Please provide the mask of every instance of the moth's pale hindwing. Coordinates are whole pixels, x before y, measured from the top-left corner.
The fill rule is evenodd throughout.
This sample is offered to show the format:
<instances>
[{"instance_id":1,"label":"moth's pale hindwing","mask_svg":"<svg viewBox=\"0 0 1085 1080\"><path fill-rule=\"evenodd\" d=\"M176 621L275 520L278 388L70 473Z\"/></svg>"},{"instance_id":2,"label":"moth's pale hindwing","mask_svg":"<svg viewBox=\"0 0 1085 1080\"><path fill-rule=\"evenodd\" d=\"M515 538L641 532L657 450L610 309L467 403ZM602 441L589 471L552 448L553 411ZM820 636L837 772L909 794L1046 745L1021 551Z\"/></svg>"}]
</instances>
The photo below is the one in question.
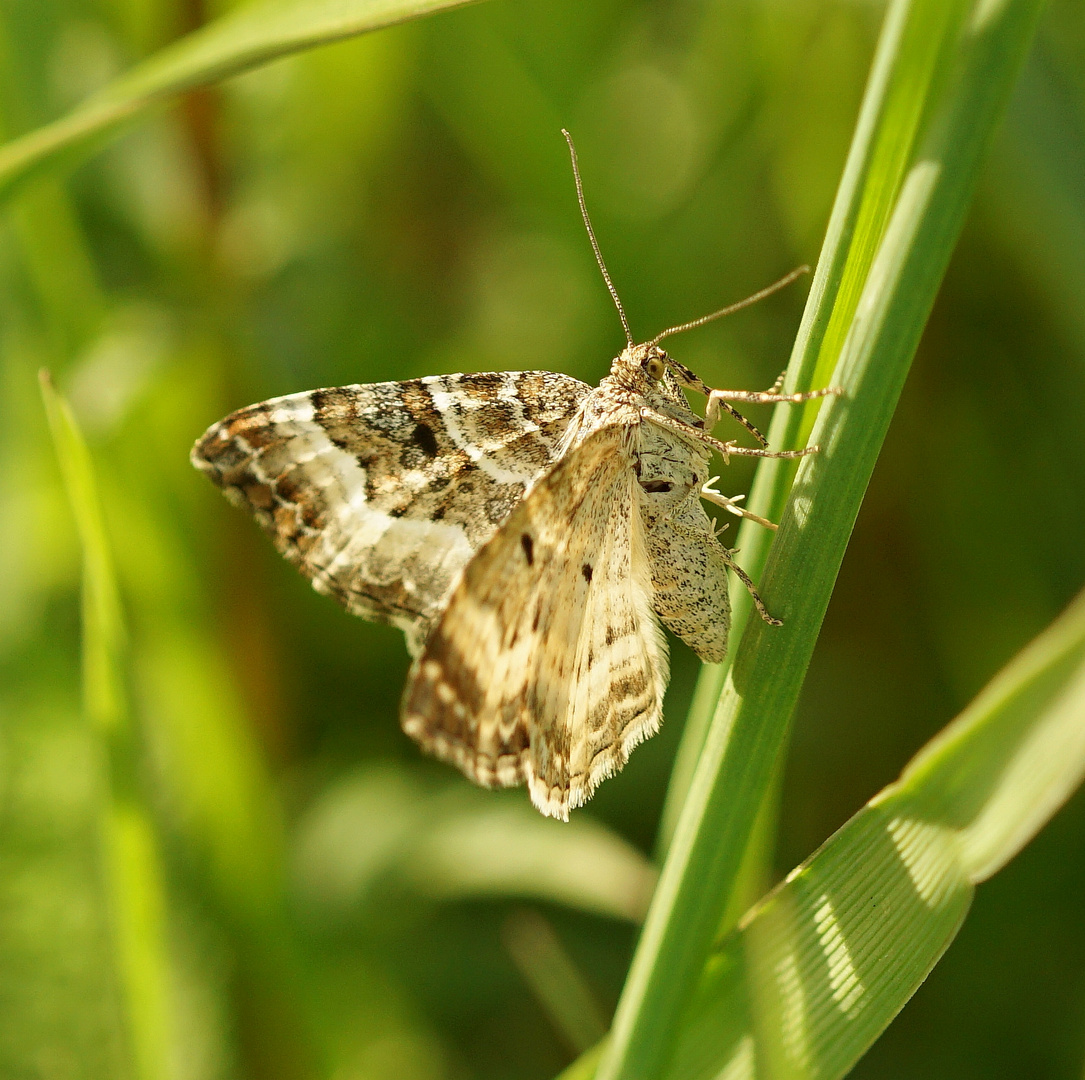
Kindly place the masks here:
<instances>
[{"instance_id":1,"label":"moth's pale hindwing","mask_svg":"<svg viewBox=\"0 0 1085 1080\"><path fill-rule=\"evenodd\" d=\"M703 662L714 663L722 661L726 653L730 622L730 610L726 553L712 532L711 523L695 491L677 508L669 519L658 519L653 525L646 525L646 541L651 567L656 610L665 626L690 647Z\"/></svg>"},{"instance_id":2,"label":"moth's pale hindwing","mask_svg":"<svg viewBox=\"0 0 1085 1080\"><path fill-rule=\"evenodd\" d=\"M709 457L705 450L658 426L643 423L637 430L634 468L638 482L638 501L642 515L654 590L654 607L664 624L705 662L720 662L725 655L729 630L728 561L700 498L700 489L708 478ZM673 411L680 413L681 405L672 402Z\"/></svg>"},{"instance_id":3,"label":"moth's pale hindwing","mask_svg":"<svg viewBox=\"0 0 1085 1080\"><path fill-rule=\"evenodd\" d=\"M634 746L658 728L667 673L666 648L652 607L653 591L632 455L633 427L611 423L590 432L537 482L502 527L470 562L412 670L404 698L404 728L425 747L485 786L511 785L526 780L533 803L545 814L562 818L589 798L598 782L623 766Z\"/></svg>"},{"instance_id":4,"label":"moth's pale hindwing","mask_svg":"<svg viewBox=\"0 0 1085 1080\"><path fill-rule=\"evenodd\" d=\"M279 550L322 592L337 598L351 613L402 627L416 654L462 568L521 499L526 487L553 462L570 419L590 387L567 376L546 372L507 372L447 376L319 390L275 399L240 410L209 429L191 452L193 463L224 489L230 500L249 509Z\"/></svg>"}]
</instances>

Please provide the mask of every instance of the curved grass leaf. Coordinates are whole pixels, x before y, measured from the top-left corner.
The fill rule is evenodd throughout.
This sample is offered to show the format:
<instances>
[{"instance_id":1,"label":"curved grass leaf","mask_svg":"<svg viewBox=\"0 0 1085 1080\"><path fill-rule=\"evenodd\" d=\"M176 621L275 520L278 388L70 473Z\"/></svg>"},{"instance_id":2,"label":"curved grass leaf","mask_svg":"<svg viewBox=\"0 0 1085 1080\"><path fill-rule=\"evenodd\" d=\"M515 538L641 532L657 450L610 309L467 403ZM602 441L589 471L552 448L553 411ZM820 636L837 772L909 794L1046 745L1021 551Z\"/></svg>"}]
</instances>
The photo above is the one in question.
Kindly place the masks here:
<instances>
[{"instance_id":1,"label":"curved grass leaf","mask_svg":"<svg viewBox=\"0 0 1085 1080\"><path fill-rule=\"evenodd\" d=\"M224 79L277 58L471 2L467 0L265 0L243 6L153 55L61 118L0 147L0 197L6 195L16 183L50 163L94 144L120 125L159 102L192 87Z\"/></svg>"},{"instance_id":2,"label":"curved grass leaf","mask_svg":"<svg viewBox=\"0 0 1085 1080\"><path fill-rule=\"evenodd\" d=\"M655 869L644 855L601 823L586 816L561 825L542 818L523 801L460 788L432 793L389 764L340 780L303 817L296 840L296 887L310 905L333 911L353 906L386 883L404 887L436 900L506 897L544 901L635 923L642 920L655 883Z\"/></svg>"},{"instance_id":3,"label":"curved grass leaf","mask_svg":"<svg viewBox=\"0 0 1085 1080\"><path fill-rule=\"evenodd\" d=\"M970 904L975 886L1002 868L1043 826L1085 777L1085 592L1061 617L1013 660L965 710L915 757L897 781L882 791L743 919L710 959L684 1028L667 1080L743 1079L758 1076L842 1078L906 1003L955 936Z\"/></svg>"},{"instance_id":4,"label":"curved grass leaf","mask_svg":"<svg viewBox=\"0 0 1085 1080\"><path fill-rule=\"evenodd\" d=\"M405 873L418 888L435 897L451 899L473 896L516 896L536 898L637 923L644 915L655 881L654 869L644 856L600 823L586 818L575 830L551 828L520 803L503 806L492 805L430 819L440 823L427 829L406 852Z\"/></svg>"},{"instance_id":5,"label":"curved grass leaf","mask_svg":"<svg viewBox=\"0 0 1085 1080\"><path fill-rule=\"evenodd\" d=\"M800 385L796 375L843 386L844 396L824 406L811 432L823 453L802 460L762 577L763 599L786 623L780 630L748 621L726 678L714 717L698 749L696 765L599 1070L605 1080L660 1076L670 1060L688 1003L715 937L729 928L723 917L730 907L758 812L765 801L846 545L924 324L958 235L987 145L1017 75L1041 4L1038 0L1005 0L1000 4L937 0L898 0L888 11L856 135L792 363L789 385ZM757 486L759 512L786 488L787 472L779 468ZM792 437L800 439L809 417L791 419ZM780 437L784 421L772 429L774 446L790 445Z\"/></svg>"}]
</instances>

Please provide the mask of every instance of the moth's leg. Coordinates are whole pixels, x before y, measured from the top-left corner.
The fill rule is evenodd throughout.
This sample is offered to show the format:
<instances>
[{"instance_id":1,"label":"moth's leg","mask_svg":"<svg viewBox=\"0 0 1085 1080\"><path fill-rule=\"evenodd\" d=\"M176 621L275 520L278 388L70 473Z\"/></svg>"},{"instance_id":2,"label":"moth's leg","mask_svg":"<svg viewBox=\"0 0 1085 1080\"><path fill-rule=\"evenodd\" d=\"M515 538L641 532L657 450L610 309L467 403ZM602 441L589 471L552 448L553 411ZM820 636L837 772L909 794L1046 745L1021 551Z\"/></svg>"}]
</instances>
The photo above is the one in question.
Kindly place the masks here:
<instances>
[{"instance_id":1,"label":"moth's leg","mask_svg":"<svg viewBox=\"0 0 1085 1080\"><path fill-rule=\"evenodd\" d=\"M733 552L722 548L724 555L724 559L727 565L735 574L746 588L761 618L768 624L774 626L783 626L783 621L770 615L752 581L749 577L733 559Z\"/></svg>"},{"instance_id":2,"label":"moth's leg","mask_svg":"<svg viewBox=\"0 0 1085 1080\"><path fill-rule=\"evenodd\" d=\"M728 497L715 490L711 486L720 480L719 475L711 478L701 487L700 492L701 497L735 515L755 522L774 531L778 528L776 524L736 504L745 498L744 494Z\"/></svg>"},{"instance_id":3,"label":"moth's leg","mask_svg":"<svg viewBox=\"0 0 1085 1080\"><path fill-rule=\"evenodd\" d=\"M688 389L703 395L712 403L713 390L691 370L672 358L668 358L668 363L679 383ZM709 429L717 422L721 408L747 429L764 447L768 441L755 425L725 401L719 401L710 416L706 408L706 424Z\"/></svg>"},{"instance_id":4,"label":"moth's leg","mask_svg":"<svg viewBox=\"0 0 1085 1080\"><path fill-rule=\"evenodd\" d=\"M669 514L651 521L644 519L646 547L649 555L654 593L653 605L662 622L705 662L720 662L726 653L730 616L727 574L729 563L726 551L715 537L712 525L694 489L686 501Z\"/></svg>"},{"instance_id":5,"label":"moth's leg","mask_svg":"<svg viewBox=\"0 0 1085 1080\"><path fill-rule=\"evenodd\" d=\"M768 443L761 432L729 402L734 401L759 404L768 403L797 403L842 393L842 388L834 387L802 393L790 394L780 393L787 371L781 373L769 390L760 392L720 390L711 388L690 369L669 357L668 364L680 384L693 391L702 394L708 399L705 414L706 425L709 429L717 423L723 410L745 427L764 447Z\"/></svg>"},{"instance_id":6,"label":"moth's leg","mask_svg":"<svg viewBox=\"0 0 1085 1080\"><path fill-rule=\"evenodd\" d=\"M646 407L641 407L640 418L714 449L723 456L726 464L731 456L747 456L777 458L798 458L819 452L820 448L816 445L799 450L787 451L772 451L762 448L749 448L736 445L733 441L723 442L709 435L705 430L680 420L666 416Z\"/></svg>"},{"instance_id":7,"label":"moth's leg","mask_svg":"<svg viewBox=\"0 0 1085 1080\"><path fill-rule=\"evenodd\" d=\"M798 403L841 394L843 390L837 386L806 392L790 394L780 393L783 379L782 374L769 390L763 392L712 389L709 393L706 408L706 423L711 427L718 419L722 408L732 415L736 415L736 411L728 402L735 401L758 404L779 403Z\"/></svg>"},{"instance_id":8,"label":"moth's leg","mask_svg":"<svg viewBox=\"0 0 1085 1080\"><path fill-rule=\"evenodd\" d=\"M713 477L701 488L700 496L736 515L753 521L774 531L778 528L776 524L735 504L746 496L725 497L710 487L721 478ZM770 616L754 586L750 579L734 560L732 552L723 548L723 556L728 566L745 585L761 617L771 625L782 625L781 621ZM721 527L714 532L716 536L722 531Z\"/></svg>"},{"instance_id":9,"label":"moth's leg","mask_svg":"<svg viewBox=\"0 0 1085 1080\"><path fill-rule=\"evenodd\" d=\"M749 431L764 448L768 445L767 437L747 418L736 409L724 400L711 397L712 390L708 399L705 418L706 428L710 429L718 422L721 410L725 411Z\"/></svg>"}]
</instances>

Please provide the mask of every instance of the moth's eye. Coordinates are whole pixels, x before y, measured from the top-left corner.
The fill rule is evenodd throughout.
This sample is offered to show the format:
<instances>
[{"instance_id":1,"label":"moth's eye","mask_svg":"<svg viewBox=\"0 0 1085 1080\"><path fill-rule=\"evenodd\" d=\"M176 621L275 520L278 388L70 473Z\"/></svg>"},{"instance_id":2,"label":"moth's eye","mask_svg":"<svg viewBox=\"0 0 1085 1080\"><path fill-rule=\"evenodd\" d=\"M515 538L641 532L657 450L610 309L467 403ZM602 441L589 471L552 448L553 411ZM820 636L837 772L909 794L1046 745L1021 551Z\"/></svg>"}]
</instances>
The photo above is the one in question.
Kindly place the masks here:
<instances>
[{"instance_id":1,"label":"moth's eye","mask_svg":"<svg viewBox=\"0 0 1085 1080\"><path fill-rule=\"evenodd\" d=\"M662 359L656 355L648 359L645 365L645 369L648 375L654 380L658 381L663 378L665 371L665 365Z\"/></svg>"}]
</instances>

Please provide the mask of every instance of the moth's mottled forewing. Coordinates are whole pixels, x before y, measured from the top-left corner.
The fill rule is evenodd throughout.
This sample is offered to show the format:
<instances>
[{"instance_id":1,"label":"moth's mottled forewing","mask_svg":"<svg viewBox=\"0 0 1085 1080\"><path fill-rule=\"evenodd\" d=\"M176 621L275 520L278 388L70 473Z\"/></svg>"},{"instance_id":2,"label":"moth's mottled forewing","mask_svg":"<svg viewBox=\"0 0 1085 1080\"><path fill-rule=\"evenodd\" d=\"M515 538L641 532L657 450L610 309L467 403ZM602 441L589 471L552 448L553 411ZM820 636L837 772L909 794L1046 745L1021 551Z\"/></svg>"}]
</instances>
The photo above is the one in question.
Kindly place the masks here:
<instances>
[{"instance_id":1,"label":"moth's mottled forewing","mask_svg":"<svg viewBox=\"0 0 1085 1080\"><path fill-rule=\"evenodd\" d=\"M237 504L248 508L279 549L320 591L337 598L351 613L404 628L414 653L425 638L459 572L521 499L527 486L554 461L565 428L590 387L565 375L535 371L438 376L409 381L347 386L281 397L242 409L209 428L193 449L191 460Z\"/></svg>"}]
</instances>

